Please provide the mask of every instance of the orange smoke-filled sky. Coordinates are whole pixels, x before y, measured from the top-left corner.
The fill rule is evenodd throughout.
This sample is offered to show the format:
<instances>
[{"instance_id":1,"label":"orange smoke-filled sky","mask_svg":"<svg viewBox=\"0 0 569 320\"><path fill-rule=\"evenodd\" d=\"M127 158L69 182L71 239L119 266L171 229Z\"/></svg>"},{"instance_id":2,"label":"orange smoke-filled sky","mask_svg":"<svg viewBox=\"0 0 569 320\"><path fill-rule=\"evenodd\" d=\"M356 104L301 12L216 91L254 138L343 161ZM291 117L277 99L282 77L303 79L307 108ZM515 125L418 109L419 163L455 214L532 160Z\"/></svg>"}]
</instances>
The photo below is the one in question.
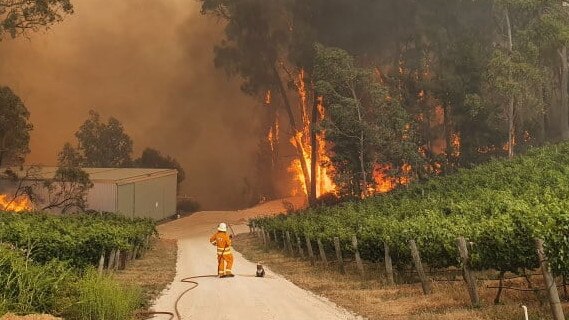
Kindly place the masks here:
<instances>
[{"instance_id":1,"label":"orange smoke-filled sky","mask_svg":"<svg viewBox=\"0 0 569 320\"><path fill-rule=\"evenodd\" d=\"M207 209L229 208L241 205L245 178L251 180L254 172L254 154L257 148L255 101L240 92L238 81L228 80L223 71L215 69L213 65L213 46L222 38L222 26L220 22L200 14L199 2L178 0L143 0L99 1L75 0L75 13L47 31L31 34L29 39L3 40L0 44L0 85L11 87L24 101L31 113L31 120L34 126L28 163L55 164L58 152L66 141L75 142L73 134L87 117L89 109L97 110L105 118L112 116L120 120L135 143L134 159L146 147L152 147L176 158L187 171L187 179L181 191L194 197Z\"/></svg>"}]
</instances>

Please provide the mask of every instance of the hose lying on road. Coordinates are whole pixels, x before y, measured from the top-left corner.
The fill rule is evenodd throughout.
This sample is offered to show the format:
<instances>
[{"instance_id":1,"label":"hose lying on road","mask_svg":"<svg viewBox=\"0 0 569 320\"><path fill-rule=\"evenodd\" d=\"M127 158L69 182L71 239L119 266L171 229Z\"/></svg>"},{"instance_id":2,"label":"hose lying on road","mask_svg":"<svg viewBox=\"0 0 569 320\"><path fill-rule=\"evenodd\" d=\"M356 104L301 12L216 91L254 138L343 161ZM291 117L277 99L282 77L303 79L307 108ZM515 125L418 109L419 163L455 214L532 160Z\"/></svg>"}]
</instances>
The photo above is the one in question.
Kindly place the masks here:
<instances>
[{"instance_id":1,"label":"hose lying on road","mask_svg":"<svg viewBox=\"0 0 569 320\"><path fill-rule=\"evenodd\" d=\"M178 297L175 302L175 313L169 312L163 312L159 311L155 312L145 312L138 314L145 317L157 315L166 315L170 316L169 320L173 320L175 319L182 320L178 306L179 302L185 294L199 286L198 282L194 281L195 279L204 278L217 278L219 275L201 275L199 276L195 276L182 279L180 282L191 284L192 286L181 293Z\"/></svg>"}]
</instances>

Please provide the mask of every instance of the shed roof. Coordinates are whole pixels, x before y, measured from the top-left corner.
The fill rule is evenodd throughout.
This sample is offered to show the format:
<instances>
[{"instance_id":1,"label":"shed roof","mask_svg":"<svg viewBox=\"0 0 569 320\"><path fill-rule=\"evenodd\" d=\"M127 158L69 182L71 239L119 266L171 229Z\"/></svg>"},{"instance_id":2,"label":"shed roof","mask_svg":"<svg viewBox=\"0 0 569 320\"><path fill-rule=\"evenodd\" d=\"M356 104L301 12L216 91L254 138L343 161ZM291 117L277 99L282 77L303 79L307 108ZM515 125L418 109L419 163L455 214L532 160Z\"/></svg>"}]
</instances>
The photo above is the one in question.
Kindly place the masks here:
<instances>
[{"instance_id":1,"label":"shed roof","mask_svg":"<svg viewBox=\"0 0 569 320\"><path fill-rule=\"evenodd\" d=\"M141 168L81 168L88 173L91 181L95 183L110 183L123 184L172 175L177 175L177 170L173 169ZM10 168L21 177L25 176L27 171L33 172L29 177L33 179L45 180L52 179L57 171L58 167L32 166L28 166L21 168Z\"/></svg>"}]
</instances>

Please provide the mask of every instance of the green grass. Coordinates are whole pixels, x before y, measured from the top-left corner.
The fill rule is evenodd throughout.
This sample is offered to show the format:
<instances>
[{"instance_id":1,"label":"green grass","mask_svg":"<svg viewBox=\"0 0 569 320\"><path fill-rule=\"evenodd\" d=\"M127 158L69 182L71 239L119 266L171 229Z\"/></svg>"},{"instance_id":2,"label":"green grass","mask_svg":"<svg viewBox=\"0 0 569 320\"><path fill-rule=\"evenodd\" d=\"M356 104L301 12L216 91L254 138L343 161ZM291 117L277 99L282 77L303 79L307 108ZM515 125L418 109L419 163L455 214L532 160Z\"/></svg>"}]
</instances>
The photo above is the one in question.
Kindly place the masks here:
<instances>
[{"instance_id":1,"label":"green grass","mask_svg":"<svg viewBox=\"0 0 569 320\"><path fill-rule=\"evenodd\" d=\"M131 319L134 312L142 305L142 294L140 289L136 287L122 287L110 276L99 276L96 271L90 269L85 274L83 278L77 283L78 293L78 300L66 314L66 319L89 320L118 320Z\"/></svg>"}]
</instances>

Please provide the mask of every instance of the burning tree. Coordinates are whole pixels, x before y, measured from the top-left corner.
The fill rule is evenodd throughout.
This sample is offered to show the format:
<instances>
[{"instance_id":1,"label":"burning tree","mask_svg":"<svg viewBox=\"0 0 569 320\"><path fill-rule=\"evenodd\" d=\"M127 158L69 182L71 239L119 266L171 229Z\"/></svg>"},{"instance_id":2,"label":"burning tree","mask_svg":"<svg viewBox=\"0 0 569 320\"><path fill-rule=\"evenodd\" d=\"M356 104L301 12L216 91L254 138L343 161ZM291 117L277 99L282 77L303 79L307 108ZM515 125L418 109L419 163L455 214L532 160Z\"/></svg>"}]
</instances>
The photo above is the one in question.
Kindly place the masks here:
<instances>
[{"instance_id":1,"label":"burning tree","mask_svg":"<svg viewBox=\"0 0 569 320\"><path fill-rule=\"evenodd\" d=\"M382 191L381 181L374 181L378 186L372 186L370 178L377 170L377 165L381 163L396 164L396 168L408 168L410 162L416 166L421 161L419 156L408 125L409 117L398 101L390 96L387 88L373 78L373 71L357 67L353 58L344 50L317 45L316 54L315 73L317 92L323 95L325 104L327 102L330 115L325 122L330 138L334 143L332 160L337 170L337 180L348 193L366 197L372 191Z\"/></svg>"}]
</instances>

